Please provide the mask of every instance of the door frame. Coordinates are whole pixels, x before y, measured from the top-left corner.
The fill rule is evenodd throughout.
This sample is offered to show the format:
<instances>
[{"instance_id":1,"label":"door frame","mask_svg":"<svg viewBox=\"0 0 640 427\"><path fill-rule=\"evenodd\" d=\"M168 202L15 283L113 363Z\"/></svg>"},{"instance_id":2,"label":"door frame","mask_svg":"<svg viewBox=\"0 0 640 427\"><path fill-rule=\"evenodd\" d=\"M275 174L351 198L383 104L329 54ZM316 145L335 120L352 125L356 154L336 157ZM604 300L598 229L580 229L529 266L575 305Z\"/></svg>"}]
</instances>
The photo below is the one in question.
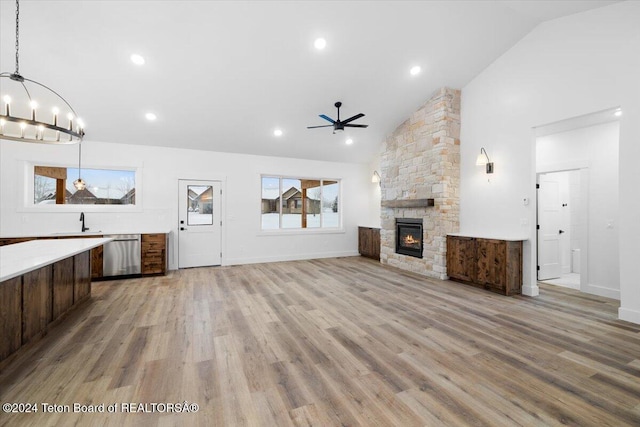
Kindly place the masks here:
<instances>
[{"instance_id":1,"label":"door frame","mask_svg":"<svg viewBox=\"0 0 640 427\"><path fill-rule=\"evenodd\" d=\"M175 238L174 249L175 256L174 265L177 271L179 268L179 243L180 223L179 225L180 217L179 207L180 199L180 181L213 181L220 182L220 186L222 193L220 197L220 201L221 205L220 209L221 227L221 239L220 246L222 254L220 266L227 266L226 259L227 250L226 252L226 196L227 192L226 185L226 176L213 175L208 177L178 177L176 181L176 198L177 202L174 205L174 222L175 226L174 231Z\"/></svg>"},{"instance_id":2,"label":"door frame","mask_svg":"<svg viewBox=\"0 0 640 427\"><path fill-rule=\"evenodd\" d=\"M585 160L574 161L559 163L539 165L536 169L536 187L539 181L539 175L557 172L580 171L580 193L582 204L580 207L583 211L587 226L584 231L584 241L580 251L580 292L588 292L588 260L589 224L590 223L588 206L589 202L588 198L589 194L589 163ZM540 207L538 201L538 189L536 188L536 245L535 249L536 269L539 264L538 254L539 246L539 242L537 236L538 212ZM536 272L536 281L537 279L537 270Z\"/></svg>"}]
</instances>

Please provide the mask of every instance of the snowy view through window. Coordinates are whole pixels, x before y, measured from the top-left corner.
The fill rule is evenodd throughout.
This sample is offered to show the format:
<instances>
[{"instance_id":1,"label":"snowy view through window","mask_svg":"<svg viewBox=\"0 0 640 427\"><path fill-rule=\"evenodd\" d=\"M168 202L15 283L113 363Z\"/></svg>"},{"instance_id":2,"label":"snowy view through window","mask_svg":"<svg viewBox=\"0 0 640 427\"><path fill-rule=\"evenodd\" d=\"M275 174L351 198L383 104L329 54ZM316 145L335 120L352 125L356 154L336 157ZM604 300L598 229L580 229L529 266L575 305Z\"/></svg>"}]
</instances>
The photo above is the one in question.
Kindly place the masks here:
<instances>
[{"instance_id":1,"label":"snowy view through window","mask_svg":"<svg viewBox=\"0 0 640 427\"><path fill-rule=\"evenodd\" d=\"M298 179L276 177L262 177L262 198L261 202L262 224L262 230L280 229L313 228L340 228L340 218L339 201L340 185L338 180Z\"/></svg>"},{"instance_id":2,"label":"snowy view through window","mask_svg":"<svg viewBox=\"0 0 640 427\"><path fill-rule=\"evenodd\" d=\"M213 186L189 185L187 192L188 197L187 204L187 209L188 213L187 222L188 225L213 225Z\"/></svg>"},{"instance_id":3,"label":"snowy view through window","mask_svg":"<svg viewBox=\"0 0 640 427\"><path fill-rule=\"evenodd\" d=\"M76 168L68 167L34 166L34 204L39 205L72 204L117 205L135 205L136 193L136 172L132 170L117 170L84 168L80 171ZM74 187L73 183L79 176L86 182L86 189L78 190ZM64 190L58 195L58 189Z\"/></svg>"}]
</instances>

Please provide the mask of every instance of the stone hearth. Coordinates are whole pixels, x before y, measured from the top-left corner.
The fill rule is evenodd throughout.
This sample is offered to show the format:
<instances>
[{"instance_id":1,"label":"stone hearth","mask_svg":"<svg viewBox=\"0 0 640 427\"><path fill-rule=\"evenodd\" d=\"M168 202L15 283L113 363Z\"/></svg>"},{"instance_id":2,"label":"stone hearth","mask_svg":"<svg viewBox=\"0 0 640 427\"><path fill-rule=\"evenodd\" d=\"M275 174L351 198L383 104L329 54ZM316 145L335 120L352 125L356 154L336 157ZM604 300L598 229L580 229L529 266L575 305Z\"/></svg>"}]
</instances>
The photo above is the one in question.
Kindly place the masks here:
<instances>
[{"instance_id":1,"label":"stone hearth","mask_svg":"<svg viewBox=\"0 0 640 427\"><path fill-rule=\"evenodd\" d=\"M446 234L459 231L460 127L460 91L443 87L407 120L396 129L384 142L381 157L382 216L381 221L381 263L429 276L442 279L446 279ZM423 218L423 259L396 253L396 218ZM421 202L428 199L434 199L433 207Z\"/></svg>"}]
</instances>

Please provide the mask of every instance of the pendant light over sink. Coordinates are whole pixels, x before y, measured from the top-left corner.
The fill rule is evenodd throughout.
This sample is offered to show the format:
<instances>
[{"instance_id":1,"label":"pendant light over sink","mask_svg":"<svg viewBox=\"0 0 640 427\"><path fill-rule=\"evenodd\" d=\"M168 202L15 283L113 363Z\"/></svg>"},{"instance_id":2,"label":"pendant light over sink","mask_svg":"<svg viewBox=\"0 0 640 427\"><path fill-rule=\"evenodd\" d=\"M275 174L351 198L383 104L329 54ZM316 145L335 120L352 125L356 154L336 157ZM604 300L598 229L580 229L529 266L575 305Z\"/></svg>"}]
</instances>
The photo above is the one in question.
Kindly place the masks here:
<instances>
[{"instance_id":1,"label":"pendant light over sink","mask_svg":"<svg viewBox=\"0 0 640 427\"><path fill-rule=\"evenodd\" d=\"M4 108L0 108L0 139L28 142L56 144L73 144L81 141L84 135L84 125L70 104L55 91L45 85L22 76L19 71L19 0L16 1L15 72L0 72L0 89ZM66 110L65 115L67 120L59 119L60 107ZM42 120L46 116L48 121Z\"/></svg>"},{"instance_id":2,"label":"pendant light over sink","mask_svg":"<svg viewBox=\"0 0 640 427\"><path fill-rule=\"evenodd\" d=\"M81 177L81 149L82 145L81 140L78 144L79 157L78 158L78 177L73 183L74 186L78 191L83 190L86 188L86 183Z\"/></svg>"}]
</instances>

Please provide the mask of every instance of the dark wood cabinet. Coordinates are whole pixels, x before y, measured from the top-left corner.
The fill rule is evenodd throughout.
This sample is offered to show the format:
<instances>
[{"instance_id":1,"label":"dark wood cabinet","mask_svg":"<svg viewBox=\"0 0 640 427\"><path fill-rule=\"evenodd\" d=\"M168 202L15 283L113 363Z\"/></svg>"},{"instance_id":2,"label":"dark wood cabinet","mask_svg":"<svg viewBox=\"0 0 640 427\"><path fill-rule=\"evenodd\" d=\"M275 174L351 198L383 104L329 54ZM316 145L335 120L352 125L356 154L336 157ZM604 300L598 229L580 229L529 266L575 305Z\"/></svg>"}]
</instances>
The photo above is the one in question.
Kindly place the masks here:
<instances>
[{"instance_id":1,"label":"dark wood cabinet","mask_svg":"<svg viewBox=\"0 0 640 427\"><path fill-rule=\"evenodd\" d=\"M86 251L74 256L74 268L73 297L74 305L90 297L91 293L91 286L92 272L91 268L92 262L93 252Z\"/></svg>"},{"instance_id":2,"label":"dark wood cabinet","mask_svg":"<svg viewBox=\"0 0 640 427\"><path fill-rule=\"evenodd\" d=\"M462 236L447 236L447 274L450 279L486 289L495 292L506 295L520 294L522 286L522 241L503 240L478 238Z\"/></svg>"},{"instance_id":3,"label":"dark wood cabinet","mask_svg":"<svg viewBox=\"0 0 640 427\"><path fill-rule=\"evenodd\" d=\"M447 236L447 250L446 254L447 260L447 273L449 277L457 279L471 282L475 281L476 275L476 239L467 237L461 237L451 238Z\"/></svg>"},{"instance_id":4,"label":"dark wood cabinet","mask_svg":"<svg viewBox=\"0 0 640 427\"><path fill-rule=\"evenodd\" d=\"M22 344L22 275L0 283L0 362L20 348Z\"/></svg>"},{"instance_id":5,"label":"dark wood cabinet","mask_svg":"<svg viewBox=\"0 0 640 427\"><path fill-rule=\"evenodd\" d=\"M91 259L91 279L97 279L103 277L103 256L104 246L102 245L92 249L90 253Z\"/></svg>"},{"instance_id":6,"label":"dark wood cabinet","mask_svg":"<svg viewBox=\"0 0 640 427\"><path fill-rule=\"evenodd\" d=\"M23 283L22 314L22 344L25 344L45 330L47 326L52 320L52 264L27 273L22 276Z\"/></svg>"},{"instance_id":7,"label":"dark wood cabinet","mask_svg":"<svg viewBox=\"0 0 640 427\"><path fill-rule=\"evenodd\" d=\"M74 299L74 258L70 257L53 264L53 294L52 292L53 300L53 318L56 319L72 307Z\"/></svg>"},{"instance_id":8,"label":"dark wood cabinet","mask_svg":"<svg viewBox=\"0 0 640 427\"><path fill-rule=\"evenodd\" d=\"M159 234L143 234L141 237L142 275L162 275L166 274L167 255L166 234L161 233Z\"/></svg>"},{"instance_id":9,"label":"dark wood cabinet","mask_svg":"<svg viewBox=\"0 0 640 427\"><path fill-rule=\"evenodd\" d=\"M378 260L380 259L380 228L362 227L358 227L358 250L361 255L367 257Z\"/></svg>"},{"instance_id":10,"label":"dark wood cabinet","mask_svg":"<svg viewBox=\"0 0 640 427\"><path fill-rule=\"evenodd\" d=\"M64 258L51 264L10 279L0 282L0 362L4 361L24 345L37 340L79 303L91 296L91 255L89 250Z\"/></svg>"}]
</instances>

